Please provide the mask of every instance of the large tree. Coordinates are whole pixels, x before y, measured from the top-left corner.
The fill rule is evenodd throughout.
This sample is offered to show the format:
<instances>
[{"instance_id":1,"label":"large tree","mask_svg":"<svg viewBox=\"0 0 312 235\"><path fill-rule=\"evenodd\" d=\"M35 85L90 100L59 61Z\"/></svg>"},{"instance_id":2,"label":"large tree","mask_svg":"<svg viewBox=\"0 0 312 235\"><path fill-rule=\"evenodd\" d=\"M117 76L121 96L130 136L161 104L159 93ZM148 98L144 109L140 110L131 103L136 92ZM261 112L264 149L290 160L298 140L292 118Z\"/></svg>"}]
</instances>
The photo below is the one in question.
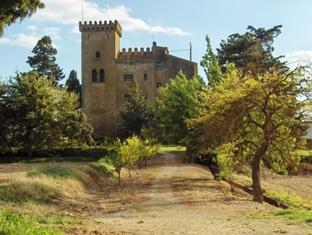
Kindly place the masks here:
<instances>
[{"instance_id":1,"label":"large tree","mask_svg":"<svg viewBox=\"0 0 312 235\"><path fill-rule=\"evenodd\" d=\"M246 33L242 34L237 33L229 36L227 40L222 40L221 44L219 49L217 49L218 53L218 57L219 65L223 67L224 72L224 67L227 63L231 63L235 64L236 68L242 70L244 74L250 73L254 75L265 72L272 68L274 68L279 71L282 72L288 71L285 63L281 62L281 56L276 57L273 55L274 49L273 44L274 40L281 32L282 25L277 25L272 28L268 29L260 28L257 29L249 25Z\"/></svg>"},{"instance_id":2,"label":"large tree","mask_svg":"<svg viewBox=\"0 0 312 235\"><path fill-rule=\"evenodd\" d=\"M296 73L282 74L278 71L271 71L254 76L250 75L244 75L240 72L236 70L232 70L227 74L227 78L216 86L208 90L202 94L202 99L203 105L200 111L200 116L190 122L190 126L197 130L197 154L204 154L212 151L223 146L233 146L230 157L235 156L236 160L243 162L250 162L251 166L254 197L254 201L263 202L263 196L260 181L260 169L262 161L265 165L269 165L271 169L278 171L287 171L289 166L293 166L297 159L293 151L301 144L302 128L301 128L303 116L301 112L304 103L302 100L303 94L311 93L311 87L303 85L304 79Z\"/></svg>"},{"instance_id":3,"label":"large tree","mask_svg":"<svg viewBox=\"0 0 312 235\"><path fill-rule=\"evenodd\" d=\"M199 104L198 95L201 90L204 89L205 85L202 79L196 76L190 79L186 78L186 76L181 72L180 72L163 87L159 88L159 97L157 101L157 118L163 135L163 139L167 142L172 143L179 143L184 142L188 132L187 127L186 120L195 117L197 113L197 107Z\"/></svg>"},{"instance_id":4,"label":"large tree","mask_svg":"<svg viewBox=\"0 0 312 235\"><path fill-rule=\"evenodd\" d=\"M78 98L76 94L67 92L64 88L54 86L51 80L41 76L36 72L19 74L7 84L5 90L0 97L1 105L6 111L1 118L5 119L6 123L0 123L0 128L9 123L10 125L4 128L10 127L8 138L4 138L6 142L7 147L26 151L30 153L35 150L46 149L91 141L90 135L92 128L81 111L78 106Z\"/></svg>"},{"instance_id":5,"label":"large tree","mask_svg":"<svg viewBox=\"0 0 312 235\"><path fill-rule=\"evenodd\" d=\"M129 90L129 95L125 97L125 105L124 109L120 113L120 118L119 123L118 134L121 138L125 138L129 137L133 135L141 135L142 128L149 128L153 123L154 119L154 115L145 95L143 94L138 85L134 88Z\"/></svg>"},{"instance_id":6,"label":"large tree","mask_svg":"<svg viewBox=\"0 0 312 235\"><path fill-rule=\"evenodd\" d=\"M0 36L3 35L4 29L5 27L14 23L18 20L22 21L24 18L29 17L34 13L36 12L36 10L44 7L42 0L1 0L0 3Z\"/></svg>"},{"instance_id":7,"label":"large tree","mask_svg":"<svg viewBox=\"0 0 312 235\"><path fill-rule=\"evenodd\" d=\"M33 48L32 53L34 54L33 56L29 56L27 62L31 67L41 75L45 75L47 76L54 81L54 84L57 84L60 80L64 79L65 75L63 74L62 70L56 62L56 56L57 52L56 48L53 47L51 38L48 36L43 36L37 43L35 47Z\"/></svg>"}]
</instances>

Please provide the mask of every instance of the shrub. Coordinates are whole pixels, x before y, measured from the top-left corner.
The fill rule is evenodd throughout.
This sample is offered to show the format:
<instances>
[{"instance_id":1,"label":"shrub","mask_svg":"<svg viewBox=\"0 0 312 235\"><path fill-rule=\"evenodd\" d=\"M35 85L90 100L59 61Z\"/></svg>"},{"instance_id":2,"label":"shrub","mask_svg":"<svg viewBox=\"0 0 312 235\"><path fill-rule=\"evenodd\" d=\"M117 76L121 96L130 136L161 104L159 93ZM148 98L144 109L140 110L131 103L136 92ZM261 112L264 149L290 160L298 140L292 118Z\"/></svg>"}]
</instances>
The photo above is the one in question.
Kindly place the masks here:
<instances>
[{"instance_id":1,"label":"shrub","mask_svg":"<svg viewBox=\"0 0 312 235\"><path fill-rule=\"evenodd\" d=\"M91 162L91 166L103 175L107 177L114 177L115 175L115 170L114 165L111 159L111 157L105 157L96 162L92 163Z\"/></svg>"}]
</instances>

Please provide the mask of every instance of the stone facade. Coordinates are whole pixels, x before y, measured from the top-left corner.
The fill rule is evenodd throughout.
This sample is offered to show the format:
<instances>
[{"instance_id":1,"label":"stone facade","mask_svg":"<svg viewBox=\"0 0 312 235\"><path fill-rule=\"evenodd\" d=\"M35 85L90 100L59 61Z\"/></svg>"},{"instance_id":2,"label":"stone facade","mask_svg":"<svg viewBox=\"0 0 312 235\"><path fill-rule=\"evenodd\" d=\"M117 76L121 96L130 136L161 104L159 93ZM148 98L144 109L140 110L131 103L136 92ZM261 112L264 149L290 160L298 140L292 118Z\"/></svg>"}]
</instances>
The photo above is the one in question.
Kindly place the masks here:
<instances>
[{"instance_id":1,"label":"stone facade","mask_svg":"<svg viewBox=\"0 0 312 235\"><path fill-rule=\"evenodd\" d=\"M119 23L110 21L98 22L80 23L79 28L81 33L82 55L82 108L90 120L94 128L94 132L95 136L110 135L116 131L119 112L123 109L124 100L130 89L137 84L147 97L148 101L153 105L155 104L158 87L164 84L181 70L185 73L187 77L191 77L197 73L197 64L171 55L166 47L157 46L154 41L152 48L130 49L124 49L120 50L120 39L122 35L122 29Z\"/></svg>"}]
</instances>

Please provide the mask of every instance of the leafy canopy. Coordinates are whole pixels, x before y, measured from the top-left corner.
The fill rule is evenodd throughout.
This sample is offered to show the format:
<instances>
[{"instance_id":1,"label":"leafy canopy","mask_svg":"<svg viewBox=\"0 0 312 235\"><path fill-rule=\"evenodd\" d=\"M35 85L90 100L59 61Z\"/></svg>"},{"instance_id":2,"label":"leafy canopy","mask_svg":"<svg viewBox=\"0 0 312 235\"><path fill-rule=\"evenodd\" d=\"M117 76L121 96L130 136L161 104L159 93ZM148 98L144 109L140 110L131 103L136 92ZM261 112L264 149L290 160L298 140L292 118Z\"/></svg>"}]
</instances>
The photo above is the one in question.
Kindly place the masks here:
<instances>
[{"instance_id":1,"label":"leafy canopy","mask_svg":"<svg viewBox=\"0 0 312 235\"><path fill-rule=\"evenodd\" d=\"M14 23L18 20L22 21L24 18L29 17L36 12L37 9L40 9L44 7L42 0L1 0L0 3L0 36L2 36L4 31L4 28Z\"/></svg>"},{"instance_id":2,"label":"leafy canopy","mask_svg":"<svg viewBox=\"0 0 312 235\"><path fill-rule=\"evenodd\" d=\"M178 143L183 142L187 135L187 128L186 119L194 118L197 114L197 107L199 104L199 93L205 86L204 82L198 77L194 77L188 80L185 75L180 71L176 76L176 77L172 79L163 87L159 88L159 97L157 101L157 109L156 113L159 124L162 131L163 138L166 142L171 143Z\"/></svg>"}]
</instances>

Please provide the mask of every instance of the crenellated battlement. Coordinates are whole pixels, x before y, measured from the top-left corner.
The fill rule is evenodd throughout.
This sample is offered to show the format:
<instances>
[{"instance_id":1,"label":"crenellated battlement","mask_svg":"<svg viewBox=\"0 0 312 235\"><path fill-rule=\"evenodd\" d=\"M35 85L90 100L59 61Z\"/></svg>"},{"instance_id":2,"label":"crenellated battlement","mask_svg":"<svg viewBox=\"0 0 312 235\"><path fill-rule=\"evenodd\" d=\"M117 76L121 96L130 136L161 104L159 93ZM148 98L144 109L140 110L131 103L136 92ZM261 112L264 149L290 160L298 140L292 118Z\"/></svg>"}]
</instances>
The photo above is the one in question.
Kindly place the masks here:
<instances>
[{"instance_id":1,"label":"crenellated battlement","mask_svg":"<svg viewBox=\"0 0 312 235\"><path fill-rule=\"evenodd\" d=\"M90 22L85 21L82 23L83 22L79 22L79 28L80 32L97 31L115 31L119 34L120 38L122 34L122 29L118 21L116 19L113 23L113 21L108 21L104 20L106 21L88 21Z\"/></svg>"},{"instance_id":2,"label":"crenellated battlement","mask_svg":"<svg viewBox=\"0 0 312 235\"><path fill-rule=\"evenodd\" d=\"M149 62L153 60L153 54L151 48L147 47L146 49L142 47L143 48L138 49L138 48L131 49L133 48L127 48L129 49L123 48L119 53L118 58L118 62L135 62L133 61L140 62Z\"/></svg>"}]
</instances>

